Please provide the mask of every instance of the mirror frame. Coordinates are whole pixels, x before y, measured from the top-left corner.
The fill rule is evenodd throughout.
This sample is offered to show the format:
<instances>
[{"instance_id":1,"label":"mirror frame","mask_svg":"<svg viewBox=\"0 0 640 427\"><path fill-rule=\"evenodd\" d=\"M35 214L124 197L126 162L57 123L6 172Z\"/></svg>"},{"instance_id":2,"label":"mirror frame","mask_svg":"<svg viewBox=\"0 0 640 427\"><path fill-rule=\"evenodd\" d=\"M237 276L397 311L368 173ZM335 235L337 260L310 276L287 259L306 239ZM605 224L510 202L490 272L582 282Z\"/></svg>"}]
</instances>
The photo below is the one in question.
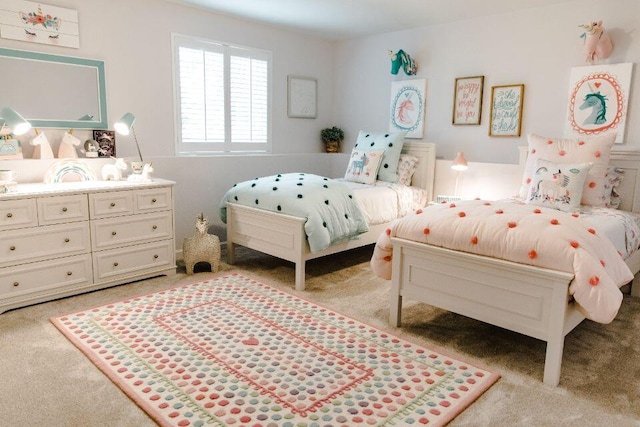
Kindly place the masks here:
<instances>
[{"instance_id":1,"label":"mirror frame","mask_svg":"<svg viewBox=\"0 0 640 427\"><path fill-rule=\"evenodd\" d=\"M104 61L42 53L29 51L16 50L4 48L0 48L0 56L14 58L20 58L38 61L55 62L65 64L79 65L96 69L97 75L99 107L99 118L92 121L53 119L32 119L26 116L25 119L30 122L33 127L83 129L108 129L106 97L105 70Z\"/></svg>"}]
</instances>

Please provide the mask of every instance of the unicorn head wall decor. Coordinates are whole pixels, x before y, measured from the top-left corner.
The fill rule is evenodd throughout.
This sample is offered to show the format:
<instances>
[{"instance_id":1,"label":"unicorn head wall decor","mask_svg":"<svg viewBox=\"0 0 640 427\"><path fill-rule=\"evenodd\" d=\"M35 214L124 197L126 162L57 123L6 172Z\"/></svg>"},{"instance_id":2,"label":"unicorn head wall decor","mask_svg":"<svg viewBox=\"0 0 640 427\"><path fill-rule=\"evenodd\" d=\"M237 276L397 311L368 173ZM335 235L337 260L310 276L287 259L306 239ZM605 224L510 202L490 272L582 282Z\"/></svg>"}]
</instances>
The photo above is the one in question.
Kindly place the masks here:
<instances>
[{"instance_id":1,"label":"unicorn head wall decor","mask_svg":"<svg viewBox=\"0 0 640 427\"><path fill-rule=\"evenodd\" d=\"M612 41L608 33L605 31L601 21L595 22L595 21L588 24L585 24L578 26L587 30L580 37L584 39L584 47L583 49L586 56L586 62L592 63L596 62L596 59L606 59L611 55L613 48Z\"/></svg>"},{"instance_id":2,"label":"unicorn head wall decor","mask_svg":"<svg viewBox=\"0 0 640 427\"><path fill-rule=\"evenodd\" d=\"M406 75L415 75L417 72L417 65L415 61L409 55L401 49L398 52L394 53L390 50L388 52L391 59L391 73L395 75L397 74L401 66Z\"/></svg>"}]
</instances>

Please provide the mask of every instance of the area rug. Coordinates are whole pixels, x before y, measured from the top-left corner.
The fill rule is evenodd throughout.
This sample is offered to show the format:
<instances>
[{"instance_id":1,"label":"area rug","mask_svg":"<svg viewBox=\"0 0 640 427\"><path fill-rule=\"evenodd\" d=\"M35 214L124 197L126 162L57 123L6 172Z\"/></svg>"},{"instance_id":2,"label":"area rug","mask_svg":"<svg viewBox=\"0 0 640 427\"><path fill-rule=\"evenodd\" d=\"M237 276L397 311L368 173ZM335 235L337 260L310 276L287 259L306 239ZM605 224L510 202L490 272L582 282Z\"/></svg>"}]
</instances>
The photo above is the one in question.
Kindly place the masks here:
<instances>
[{"instance_id":1,"label":"area rug","mask_svg":"<svg viewBox=\"0 0 640 427\"><path fill-rule=\"evenodd\" d=\"M481 367L423 347L293 295L240 275L231 274L50 319L53 323L115 383L159 424L165 426L336 426L381 425L397 426L446 424L491 386L500 376Z\"/></svg>"}]
</instances>

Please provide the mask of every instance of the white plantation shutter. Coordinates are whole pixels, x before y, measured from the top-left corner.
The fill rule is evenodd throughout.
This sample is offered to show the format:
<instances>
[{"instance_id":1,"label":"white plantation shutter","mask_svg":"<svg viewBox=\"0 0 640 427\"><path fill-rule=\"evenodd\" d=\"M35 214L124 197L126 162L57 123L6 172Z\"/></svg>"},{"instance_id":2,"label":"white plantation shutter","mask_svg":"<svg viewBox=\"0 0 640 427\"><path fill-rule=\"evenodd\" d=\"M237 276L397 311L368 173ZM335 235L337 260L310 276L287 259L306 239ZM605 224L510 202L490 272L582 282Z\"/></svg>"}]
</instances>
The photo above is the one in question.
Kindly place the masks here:
<instances>
[{"instance_id":1,"label":"white plantation shutter","mask_svg":"<svg viewBox=\"0 0 640 427\"><path fill-rule=\"evenodd\" d=\"M206 154L214 152L270 151L269 106L271 54L267 52L192 39L174 35L174 50L176 73L177 125L178 133L177 150L179 154Z\"/></svg>"}]
</instances>

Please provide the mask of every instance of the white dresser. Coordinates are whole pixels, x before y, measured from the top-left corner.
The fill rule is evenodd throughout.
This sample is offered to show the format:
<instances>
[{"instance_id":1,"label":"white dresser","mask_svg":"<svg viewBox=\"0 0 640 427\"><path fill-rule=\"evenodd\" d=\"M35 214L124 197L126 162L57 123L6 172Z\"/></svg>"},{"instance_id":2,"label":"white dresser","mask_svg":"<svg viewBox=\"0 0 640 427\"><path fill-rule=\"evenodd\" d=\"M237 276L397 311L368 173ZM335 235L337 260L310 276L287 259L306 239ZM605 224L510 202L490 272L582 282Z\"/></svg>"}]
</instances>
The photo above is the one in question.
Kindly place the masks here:
<instances>
[{"instance_id":1,"label":"white dresser","mask_svg":"<svg viewBox=\"0 0 640 427\"><path fill-rule=\"evenodd\" d=\"M174 182L156 179L149 183L139 183L104 181L50 184L18 184L18 192L0 195L0 313L13 308L159 275L170 275L176 273L175 252L173 188Z\"/></svg>"}]
</instances>

